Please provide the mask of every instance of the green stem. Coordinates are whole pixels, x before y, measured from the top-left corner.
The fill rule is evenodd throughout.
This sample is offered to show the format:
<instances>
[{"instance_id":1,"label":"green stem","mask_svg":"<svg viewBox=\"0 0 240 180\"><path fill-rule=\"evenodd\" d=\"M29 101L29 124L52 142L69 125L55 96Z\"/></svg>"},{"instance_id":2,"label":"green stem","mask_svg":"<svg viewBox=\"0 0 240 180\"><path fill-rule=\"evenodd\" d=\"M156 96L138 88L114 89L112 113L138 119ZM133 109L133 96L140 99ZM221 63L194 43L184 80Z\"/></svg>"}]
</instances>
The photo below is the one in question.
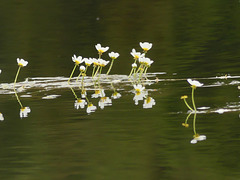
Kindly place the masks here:
<instances>
[{"instance_id":1,"label":"green stem","mask_svg":"<svg viewBox=\"0 0 240 180\"><path fill-rule=\"evenodd\" d=\"M97 74L99 70L100 66L99 65L93 77L95 77Z\"/></svg>"},{"instance_id":2,"label":"green stem","mask_svg":"<svg viewBox=\"0 0 240 180\"><path fill-rule=\"evenodd\" d=\"M114 59L112 59L110 66L106 74L108 75L110 72L114 62Z\"/></svg>"},{"instance_id":3,"label":"green stem","mask_svg":"<svg viewBox=\"0 0 240 180\"><path fill-rule=\"evenodd\" d=\"M134 68L132 68L128 77L129 79L132 74Z\"/></svg>"},{"instance_id":4,"label":"green stem","mask_svg":"<svg viewBox=\"0 0 240 180\"><path fill-rule=\"evenodd\" d=\"M78 98L75 92L71 86L70 87L70 88L76 100L78 100Z\"/></svg>"},{"instance_id":5,"label":"green stem","mask_svg":"<svg viewBox=\"0 0 240 180\"><path fill-rule=\"evenodd\" d=\"M185 121L185 123L186 125L189 118L192 114L192 113L193 112L189 113Z\"/></svg>"},{"instance_id":6,"label":"green stem","mask_svg":"<svg viewBox=\"0 0 240 180\"><path fill-rule=\"evenodd\" d=\"M142 65L141 63L136 73L138 73L142 67L143 63Z\"/></svg>"},{"instance_id":7,"label":"green stem","mask_svg":"<svg viewBox=\"0 0 240 180\"><path fill-rule=\"evenodd\" d=\"M92 75L92 79L93 77L95 72L96 66L95 64L93 67Z\"/></svg>"},{"instance_id":8,"label":"green stem","mask_svg":"<svg viewBox=\"0 0 240 180\"><path fill-rule=\"evenodd\" d=\"M89 105L89 103L90 103L88 98L87 97L86 95L86 99Z\"/></svg>"},{"instance_id":9,"label":"green stem","mask_svg":"<svg viewBox=\"0 0 240 180\"><path fill-rule=\"evenodd\" d=\"M13 86L15 94L15 95L19 104L21 107L22 109L23 107L23 106L18 96L15 88L17 80L21 67L20 65L19 67L14 81L14 88Z\"/></svg>"},{"instance_id":10,"label":"green stem","mask_svg":"<svg viewBox=\"0 0 240 180\"><path fill-rule=\"evenodd\" d=\"M187 107L192 111L194 111L188 104L185 98L184 97L184 101Z\"/></svg>"},{"instance_id":11,"label":"green stem","mask_svg":"<svg viewBox=\"0 0 240 180\"><path fill-rule=\"evenodd\" d=\"M196 124L196 112L194 113L193 126L193 131L195 135L197 134L196 131L196 126L195 128Z\"/></svg>"},{"instance_id":12,"label":"green stem","mask_svg":"<svg viewBox=\"0 0 240 180\"><path fill-rule=\"evenodd\" d=\"M196 113L196 108L194 98L194 92L195 88L193 86L192 89L192 103L195 111Z\"/></svg>"},{"instance_id":13,"label":"green stem","mask_svg":"<svg viewBox=\"0 0 240 180\"><path fill-rule=\"evenodd\" d=\"M148 78L146 76L146 75L148 68L147 66L145 67L144 76L147 80Z\"/></svg>"},{"instance_id":14,"label":"green stem","mask_svg":"<svg viewBox=\"0 0 240 180\"><path fill-rule=\"evenodd\" d=\"M99 82L102 70L102 66L101 66L98 78L97 82L98 81Z\"/></svg>"},{"instance_id":15,"label":"green stem","mask_svg":"<svg viewBox=\"0 0 240 180\"><path fill-rule=\"evenodd\" d=\"M76 80L76 84L79 78L82 74L82 71L81 71L78 76Z\"/></svg>"},{"instance_id":16,"label":"green stem","mask_svg":"<svg viewBox=\"0 0 240 180\"><path fill-rule=\"evenodd\" d=\"M75 65L72 72L68 81L68 84L70 84L70 81L77 66L76 63Z\"/></svg>"},{"instance_id":17,"label":"green stem","mask_svg":"<svg viewBox=\"0 0 240 180\"><path fill-rule=\"evenodd\" d=\"M142 69L140 73L138 83L140 83L141 79L144 69Z\"/></svg>"}]
</instances>

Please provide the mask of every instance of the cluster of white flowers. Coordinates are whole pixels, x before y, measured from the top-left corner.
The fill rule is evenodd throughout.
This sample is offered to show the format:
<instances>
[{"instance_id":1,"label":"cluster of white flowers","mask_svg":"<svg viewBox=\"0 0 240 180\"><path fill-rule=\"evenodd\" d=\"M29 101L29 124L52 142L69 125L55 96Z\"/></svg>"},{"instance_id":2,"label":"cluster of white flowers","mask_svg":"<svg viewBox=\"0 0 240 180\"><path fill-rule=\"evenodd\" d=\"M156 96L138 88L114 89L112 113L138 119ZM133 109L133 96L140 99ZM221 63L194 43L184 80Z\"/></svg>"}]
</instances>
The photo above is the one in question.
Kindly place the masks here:
<instances>
[{"instance_id":1,"label":"cluster of white flowers","mask_svg":"<svg viewBox=\"0 0 240 180\"><path fill-rule=\"evenodd\" d=\"M133 99L135 103L135 105L138 105L140 100L141 101L144 100L143 108L152 108L152 106L156 104L154 99L152 97L148 96L148 92L142 84L141 79L143 74L146 77L147 68L148 69L154 61L147 57L146 58L146 54L152 47L152 43L146 42L140 42L139 44L143 51L143 53L139 52L138 52L133 48L131 52L130 53L132 56L134 60L134 62L132 65L132 69L129 75L129 79L131 76L133 81L134 93L135 95ZM139 64L139 68L138 65L138 63Z\"/></svg>"},{"instance_id":2,"label":"cluster of white flowers","mask_svg":"<svg viewBox=\"0 0 240 180\"><path fill-rule=\"evenodd\" d=\"M72 72L68 81L69 84L76 67L81 66L79 68L80 72L76 80L76 83L81 76L82 76L81 87L82 93L81 91L81 96L83 99L78 98L74 92L76 99L74 106L77 109L81 108L82 110L87 104L87 110L86 108L87 113L90 113L96 111L97 107L92 104L92 102L89 102L84 85L83 81L85 76L86 76L88 67L92 66L93 65L92 73L92 77L94 84L95 89L95 93L91 95L91 98L100 98L100 100L98 104L101 109L112 104L111 99L105 95L104 91L101 87L100 89L100 81L99 83L100 76L102 72L102 68L106 67L110 62L110 61L102 59L102 54L109 50L109 47L101 47L103 46L100 44L95 45L95 47L98 53L98 58L88 58L80 56L73 55L72 60L75 64L74 68ZM111 58L111 63L108 70L106 74L108 75L113 65L114 60L118 58L120 56L119 53L115 52L111 52L107 55ZM111 95L112 99L116 99L121 97L120 93L118 93L113 87L114 91L114 92L112 96ZM97 83L99 86L95 87Z\"/></svg>"}]
</instances>

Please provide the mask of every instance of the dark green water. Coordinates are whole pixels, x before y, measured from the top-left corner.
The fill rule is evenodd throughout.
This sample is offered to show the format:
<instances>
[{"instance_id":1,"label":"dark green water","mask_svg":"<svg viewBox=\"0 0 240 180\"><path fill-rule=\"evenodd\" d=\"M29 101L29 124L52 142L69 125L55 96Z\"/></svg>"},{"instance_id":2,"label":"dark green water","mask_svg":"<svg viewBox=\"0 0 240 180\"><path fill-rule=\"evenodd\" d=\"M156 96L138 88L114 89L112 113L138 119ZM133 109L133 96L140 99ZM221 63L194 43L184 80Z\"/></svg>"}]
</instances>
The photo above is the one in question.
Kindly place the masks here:
<instances>
[{"instance_id":1,"label":"dark green water","mask_svg":"<svg viewBox=\"0 0 240 180\"><path fill-rule=\"evenodd\" d=\"M0 109L6 119L0 123L0 178L21 180L32 179L74 179L105 180L140 179L144 180L167 179L185 180L200 179L225 179L234 180L240 179L239 169L240 127L239 115L240 111L239 92L237 87L240 83L239 77L240 53L240 1L214 0L195 1L191 0L130 1L106 0L102 1L92 0L79 1L75 0L66 1L60 0L26 1L13 0L0 2L0 68L3 72L0 76L0 83L13 83L17 68L16 58L22 58L29 61L28 66L21 70L18 81L22 82L27 77L39 77L69 77L74 64L71 59L73 54L89 57L98 57L94 45L100 43L104 46L109 46L111 51L119 52L120 56L115 62L111 74L126 75L130 72L133 61L130 53L133 47L140 52L139 42L153 42L153 47L146 55L155 61L148 72L163 72L167 74L158 74L148 78L153 80L158 76L159 82L146 87L149 95L155 99L156 103L151 109L143 109L143 101L139 101L139 105L134 105L131 83L117 83L116 87L123 97L112 101L112 105L103 109L98 108L95 113L87 114L85 109L74 109L75 100L70 87L55 88L33 87L18 94L23 104L32 108L29 117L21 119L19 115L19 105L13 93L2 91L0 95L1 100ZM200 110L196 117L196 132L208 138L196 144L189 143L193 138L193 115L189 119L189 128L185 128L181 125L186 119L188 110L180 98L184 94L191 96L191 88L185 79L194 78L205 84L196 90L195 99L197 107L210 107L206 110ZM109 85L104 85L106 96L110 97L113 92ZM41 99L48 95L61 95L54 99ZM215 78L228 74L232 77L225 79ZM90 100L97 106L99 98ZM94 91L88 90L89 99ZM220 110L226 110L223 114L216 113ZM31 97L20 97L30 93ZM103 59L109 58L105 53Z\"/></svg>"}]
</instances>

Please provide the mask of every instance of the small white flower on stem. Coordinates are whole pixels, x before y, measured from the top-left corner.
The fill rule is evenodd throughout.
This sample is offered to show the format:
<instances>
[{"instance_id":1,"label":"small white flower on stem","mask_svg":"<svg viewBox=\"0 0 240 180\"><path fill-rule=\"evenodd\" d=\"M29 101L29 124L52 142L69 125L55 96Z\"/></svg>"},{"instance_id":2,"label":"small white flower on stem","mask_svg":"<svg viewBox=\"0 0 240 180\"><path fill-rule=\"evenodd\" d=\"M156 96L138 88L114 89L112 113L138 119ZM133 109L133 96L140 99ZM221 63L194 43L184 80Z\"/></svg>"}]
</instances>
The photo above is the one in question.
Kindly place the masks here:
<instances>
[{"instance_id":1,"label":"small white flower on stem","mask_svg":"<svg viewBox=\"0 0 240 180\"><path fill-rule=\"evenodd\" d=\"M188 83L194 87L199 87L203 86L203 83L201 83L198 81L190 79L187 79Z\"/></svg>"},{"instance_id":2,"label":"small white flower on stem","mask_svg":"<svg viewBox=\"0 0 240 180\"><path fill-rule=\"evenodd\" d=\"M105 52L110 48L108 47L102 47L101 44L97 44L96 46L95 44L95 47L99 53L100 54L104 53Z\"/></svg>"},{"instance_id":3,"label":"small white flower on stem","mask_svg":"<svg viewBox=\"0 0 240 180\"><path fill-rule=\"evenodd\" d=\"M111 59L115 59L119 57L119 53L112 52L108 54Z\"/></svg>"},{"instance_id":4,"label":"small white flower on stem","mask_svg":"<svg viewBox=\"0 0 240 180\"><path fill-rule=\"evenodd\" d=\"M145 42L141 43L143 42L140 42L140 47L146 52L152 48L152 43Z\"/></svg>"},{"instance_id":5,"label":"small white flower on stem","mask_svg":"<svg viewBox=\"0 0 240 180\"><path fill-rule=\"evenodd\" d=\"M23 67L27 66L28 62L28 61L23 60L25 59L21 59L17 58L17 62L20 67Z\"/></svg>"},{"instance_id":6,"label":"small white flower on stem","mask_svg":"<svg viewBox=\"0 0 240 180\"><path fill-rule=\"evenodd\" d=\"M72 59L75 64L78 65L82 63L83 62L85 61L82 59L82 56L78 56L78 57L75 55L73 55Z\"/></svg>"}]
</instances>

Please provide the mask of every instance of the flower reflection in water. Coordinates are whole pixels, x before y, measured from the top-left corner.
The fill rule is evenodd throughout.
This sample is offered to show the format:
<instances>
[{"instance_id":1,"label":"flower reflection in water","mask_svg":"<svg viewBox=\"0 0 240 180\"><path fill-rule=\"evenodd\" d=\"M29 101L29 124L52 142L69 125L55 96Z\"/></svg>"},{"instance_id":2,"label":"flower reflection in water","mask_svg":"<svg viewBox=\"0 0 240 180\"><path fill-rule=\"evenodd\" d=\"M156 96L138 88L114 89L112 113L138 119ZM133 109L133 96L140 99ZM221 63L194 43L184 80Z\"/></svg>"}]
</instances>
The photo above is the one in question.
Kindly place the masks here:
<instances>
[{"instance_id":1,"label":"flower reflection in water","mask_svg":"<svg viewBox=\"0 0 240 180\"><path fill-rule=\"evenodd\" d=\"M94 91L96 92L90 96L92 97L93 98L105 97L105 93L103 89L99 89Z\"/></svg>"},{"instance_id":2,"label":"flower reflection in water","mask_svg":"<svg viewBox=\"0 0 240 180\"><path fill-rule=\"evenodd\" d=\"M112 94L111 98L114 99L119 99L121 96L121 94L116 91Z\"/></svg>"},{"instance_id":3,"label":"flower reflection in water","mask_svg":"<svg viewBox=\"0 0 240 180\"><path fill-rule=\"evenodd\" d=\"M84 108L87 103L84 99L77 99L74 104L74 107L77 109L81 108L82 110Z\"/></svg>"},{"instance_id":4,"label":"flower reflection in water","mask_svg":"<svg viewBox=\"0 0 240 180\"><path fill-rule=\"evenodd\" d=\"M95 106L91 103L89 103L87 107L86 112L89 114L96 111L97 107Z\"/></svg>"},{"instance_id":5,"label":"flower reflection in water","mask_svg":"<svg viewBox=\"0 0 240 180\"><path fill-rule=\"evenodd\" d=\"M193 138L190 142L191 144L195 144L199 141L201 141L206 140L206 136L205 135L201 135L196 132L196 112L194 112L193 127L193 131L194 133ZM187 127L185 128L189 127L189 124L187 122L189 118L193 113L192 111L191 113L189 113L184 123L182 123L182 126Z\"/></svg>"},{"instance_id":6,"label":"flower reflection in water","mask_svg":"<svg viewBox=\"0 0 240 180\"><path fill-rule=\"evenodd\" d=\"M99 102L98 103L99 107L102 109L104 109L105 106L111 106L112 104L112 100L108 97L101 97Z\"/></svg>"},{"instance_id":7,"label":"flower reflection in water","mask_svg":"<svg viewBox=\"0 0 240 180\"><path fill-rule=\"evenodd\" d=\"M29 116L28 115L31 111L32 110L28 107L22 107L20 110L20 118L24 118Z\"/></svg>"},{"instance_id":8,"label":"flower reflection in water","mask_svg":"<svg viewBox=\"0 0 240 180\"><path fill-rule=\"evenodd\" d=\"M2 113L0 113L0 121L3 121L4 119L4 117Z\"/></svg>"},{"instance_id":9,"label":"flower reflection in water","mask_svg":"<svg viewBox=\"0 0 240 180\"><path fill-rule=\"evenodd\" d=\"M148 109L154 107L152 106L156 104L155 100L151 97L148 96L144 101L143 108Z\"/></svg>"}]
</instances>

